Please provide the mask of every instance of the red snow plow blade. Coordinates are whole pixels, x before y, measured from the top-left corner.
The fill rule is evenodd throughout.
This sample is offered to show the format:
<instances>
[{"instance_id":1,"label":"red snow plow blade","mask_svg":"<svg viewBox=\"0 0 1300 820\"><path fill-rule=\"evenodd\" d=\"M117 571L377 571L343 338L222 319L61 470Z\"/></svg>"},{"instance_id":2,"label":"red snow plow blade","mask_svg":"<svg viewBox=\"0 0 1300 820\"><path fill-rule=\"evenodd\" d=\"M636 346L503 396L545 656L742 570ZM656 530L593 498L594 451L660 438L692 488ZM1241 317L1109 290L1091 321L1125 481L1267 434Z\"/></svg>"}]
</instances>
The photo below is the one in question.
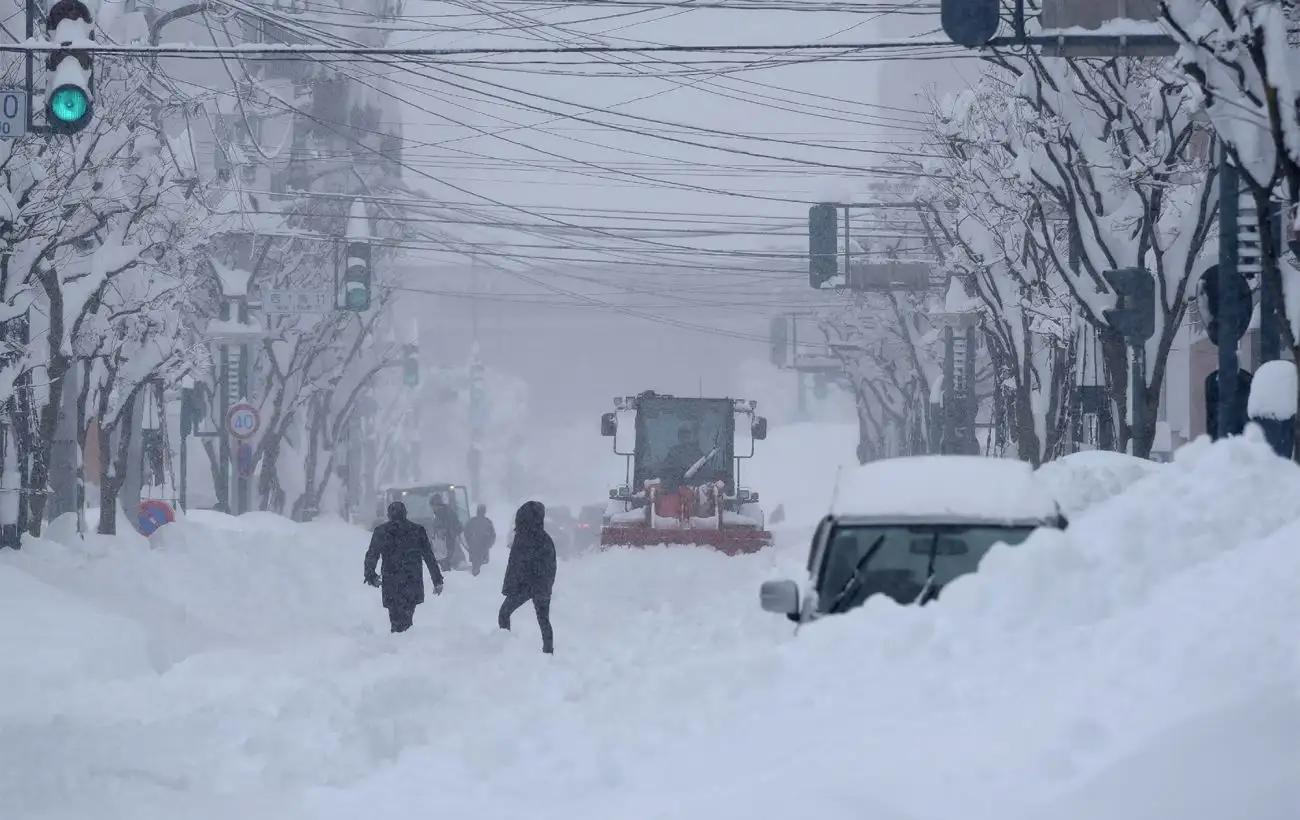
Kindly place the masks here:
<instances>
[{"instance_id":1,"label":"red snow plow blade","mask_svg":"<svg viewBox=\"0 0 1300 820\"><path fill-rule=\"evenodd\" d=\"M641 526L617 526L602 528L600 543L603 550L613 546L642 548L662 545L679 546L704 546L728 555L751 554L770 546L772 542L771 532L747 528L713 529L657 529Z\"/></svg>"},{"instance_id":2,"label":"red snow plow blade","mask_svg":"<svg viewBox=\"0 0 1300 820\"><path fill-rule=\"evenodd\" d=\"M647 489L648 503L638 513L602 527L600 542L602 549L612 546L643 547L662 545L705 546L729 555L754 553L772 544L771 533L759 528L758 521L722 511L719 484L698 488L684 487L674 493L661 493L656 485ZM726 523L729 515L739 518L739 522Z\"/></svg>"}]
</instances>

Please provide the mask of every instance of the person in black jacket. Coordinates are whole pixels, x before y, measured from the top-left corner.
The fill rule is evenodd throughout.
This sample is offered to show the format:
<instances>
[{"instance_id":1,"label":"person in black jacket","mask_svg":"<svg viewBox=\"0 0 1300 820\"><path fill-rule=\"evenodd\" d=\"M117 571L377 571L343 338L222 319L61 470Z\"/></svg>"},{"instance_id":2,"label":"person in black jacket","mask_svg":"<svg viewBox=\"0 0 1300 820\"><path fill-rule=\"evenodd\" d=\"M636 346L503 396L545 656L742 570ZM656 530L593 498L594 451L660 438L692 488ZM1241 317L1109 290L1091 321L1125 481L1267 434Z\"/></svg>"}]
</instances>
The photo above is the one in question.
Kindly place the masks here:
<instances>
[{"instance_id":1,"label":"person in black jacket","mask_svg":"<svg viewBox=\"0 0 1300 820\"><path fill-rule=\"evenodd\" d=\"M408 520L406 506L401 502L393 502L387 507L388 521L375 529L364 562L365 584L382 588L382 604L389 612L392 633L404 632L412 626L414 609L425 600L425 591L421 562L427 565L433 581L434 595L441 595L444 580L424 527ZM376 566L382 557L382 581L376 571Z\"/></svg>"},{"instance_id":2,"label":"person in black jacket","mask_svg":"<svg viewBox=\"0 0 1300 820\"><path fill-rule=\"evenodd\" d=\"M498 624L501 629L510 630L510 615L530 599L533 603L543 641L543 653L553 654L553 633L549 617L550 602L556 573L557 558L554 543L544 529L545 508L539 501L527 501L516 513L514 533L502 589L505 598L498 614Z\"/></svg>"},{"instance_id":3,"label":"person in black jacket","mask_svg":"<svg viewBox=\"0 0 1300 820\"><path fill-rule=\"evenodd\" d=\"M456 568L459 563L460 552L458 541L462 531L462 526L454 507L449 504L440 493L435 493L430 501L434 530L432 537L443 541L446 546L446 557L441 568L448 570Z\"/></svg>"},{"instance_id":4,"label":"person in black jacket","mask_svg":"<svg viewBox=\"0 0 1300 820\"><path fill-rule=\"evenodd\" d=\"M476 514L465 524L463 532L472 572L475 577L479 574L481 566L488 563L490 548L495 544L496 534L493 524L486 516L486 508L485 504L478 504Z\"/></svg>"}]
</instances>

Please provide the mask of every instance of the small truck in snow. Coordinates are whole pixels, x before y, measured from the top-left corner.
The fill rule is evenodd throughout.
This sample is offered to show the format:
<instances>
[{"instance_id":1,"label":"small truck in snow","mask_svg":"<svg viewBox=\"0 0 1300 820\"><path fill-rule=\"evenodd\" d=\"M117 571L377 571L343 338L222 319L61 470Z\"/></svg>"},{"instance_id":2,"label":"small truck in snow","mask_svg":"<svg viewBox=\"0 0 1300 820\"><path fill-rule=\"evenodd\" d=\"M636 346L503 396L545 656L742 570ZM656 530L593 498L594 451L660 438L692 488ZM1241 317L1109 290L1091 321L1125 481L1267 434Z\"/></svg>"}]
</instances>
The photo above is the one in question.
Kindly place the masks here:
<instances>
[{"instance_id":1,"label":"small truck in snow","mask_svg":"<svg viewBox=\"0 0 1300 820\"><path fill-rule=\"evenodd\" d=\"M952 580L976 571L983 556L996 544L1018 545L1039 527L1064 529L1067 523L1054 499L1039 485L1030 464L1012 459L933 455L884 459L847 470L840 476L829 514L819 523L812 540L807 565L808 579L802 586L791 579L763 583L760 594L762 607L799 623L853 609L873 595L885 595L899 603L923 605L937 598Z\"/></svg>"}]
</instances>

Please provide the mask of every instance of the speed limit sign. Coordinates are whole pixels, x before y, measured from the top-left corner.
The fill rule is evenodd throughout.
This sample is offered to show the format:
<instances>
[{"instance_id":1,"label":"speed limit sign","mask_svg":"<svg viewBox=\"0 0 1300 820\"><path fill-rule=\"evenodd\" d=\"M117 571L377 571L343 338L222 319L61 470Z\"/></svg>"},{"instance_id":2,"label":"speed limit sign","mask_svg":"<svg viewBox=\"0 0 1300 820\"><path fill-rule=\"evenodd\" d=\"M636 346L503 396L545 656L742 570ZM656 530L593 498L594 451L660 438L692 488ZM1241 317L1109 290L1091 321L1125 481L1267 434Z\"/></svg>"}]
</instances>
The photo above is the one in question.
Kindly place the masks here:
<instances>
[{"instance_id":1,"label":"speed limit sign","mask_svg":"<svg viewBox=\"0 0 1300 820\"><path fill-rule=\"evenodd\" d=\"M239 403L230 407L226 415L226 428L231 435L239 439L248 439L256 434L260 426L260 416L256 407L247 403Z\"/></svg>"}]
</instances>

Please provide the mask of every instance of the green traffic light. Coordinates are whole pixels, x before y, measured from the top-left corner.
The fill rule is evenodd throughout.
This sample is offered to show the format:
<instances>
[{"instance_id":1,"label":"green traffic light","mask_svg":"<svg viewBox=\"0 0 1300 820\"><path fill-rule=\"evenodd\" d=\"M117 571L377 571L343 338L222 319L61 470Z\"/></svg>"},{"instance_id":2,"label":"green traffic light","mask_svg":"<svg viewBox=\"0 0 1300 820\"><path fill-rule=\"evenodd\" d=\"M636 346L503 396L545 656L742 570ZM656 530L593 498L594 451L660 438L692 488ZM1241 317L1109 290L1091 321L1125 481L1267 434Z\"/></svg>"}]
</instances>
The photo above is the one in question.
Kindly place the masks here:
<instances>
[{"instance_id":1,"label":"green traffic light","mask_svg":"<svg viewBox=\"0 0 1300 820\"><path fill-rule=\"evenodd\" d=\"M360 288L356 288L347 290L345 300L347 305L351 310L360 311L368 309L370 302L368 289Z\"/></svg>"},{"instance_id":2,"label":"green traffic light","mask_svg":"<svg viewBox=\"0 0 1300 820\"><path fill-rule=\"evenodd\" d=\"M90 104L88 96L84 90L75 86L64 86L55 90L49 99L49 112L56 119L65 124L76 124L83 120L89 112Z\"/></svg>"}]
</instances>

